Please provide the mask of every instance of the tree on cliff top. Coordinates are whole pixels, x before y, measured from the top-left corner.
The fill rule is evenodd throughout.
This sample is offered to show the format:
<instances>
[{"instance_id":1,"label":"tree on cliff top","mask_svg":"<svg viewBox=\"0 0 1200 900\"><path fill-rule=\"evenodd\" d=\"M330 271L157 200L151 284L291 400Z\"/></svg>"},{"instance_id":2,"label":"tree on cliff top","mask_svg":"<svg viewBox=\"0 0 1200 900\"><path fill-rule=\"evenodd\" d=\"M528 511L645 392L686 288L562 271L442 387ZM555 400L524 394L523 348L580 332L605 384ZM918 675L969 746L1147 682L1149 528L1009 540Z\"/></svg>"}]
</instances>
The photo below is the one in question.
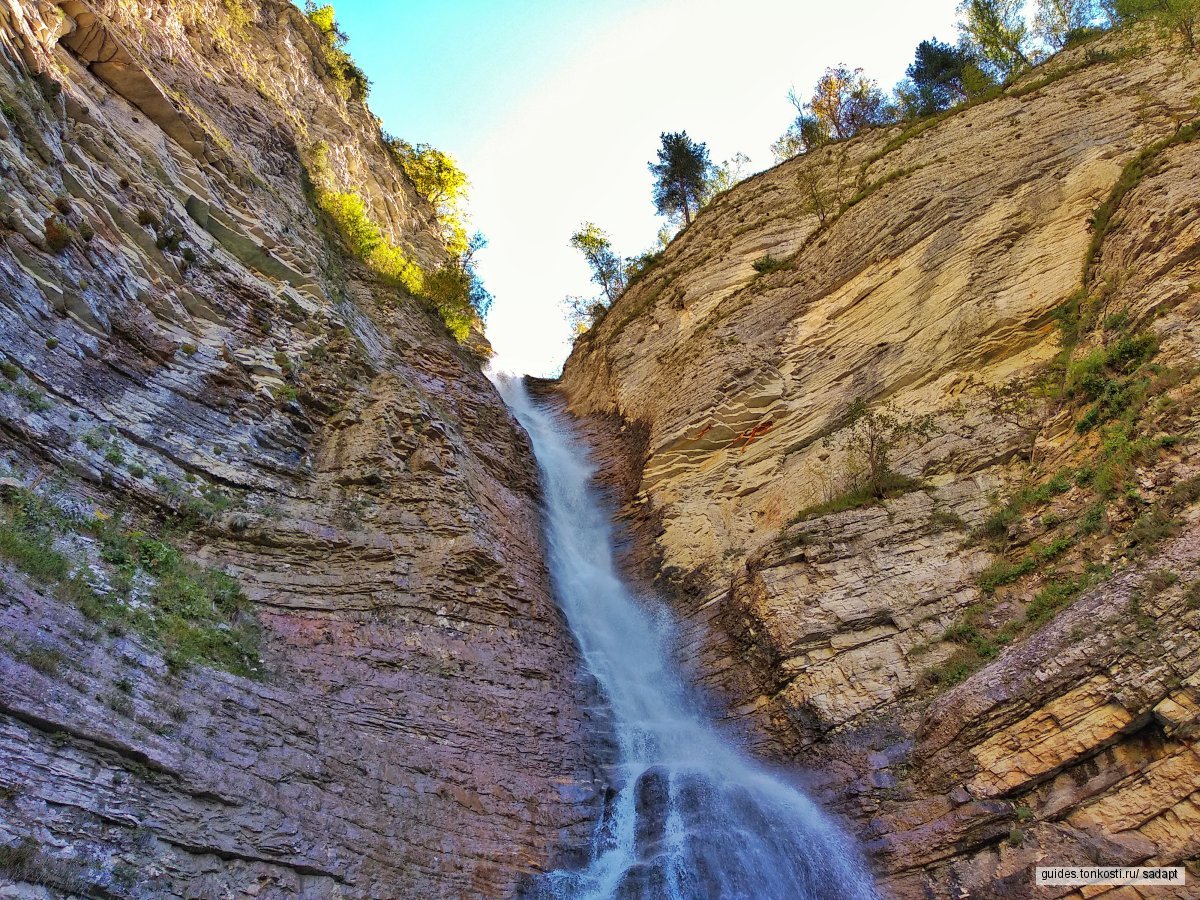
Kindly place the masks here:
<instances>
[{"instance_id":1,"label":"tree on cliff top","mask_svg":"<svg viewBox=\"0 0 1200 900\"><path fill-rule=\"evenodd\" d=\"M304 13L321 35L323 55L339 95L346 99L365 101L369 92L370 82L345 49L348 38L335 21L334 6L327 4L318 6L313 0L305 0Z\"/></svg>"},{"instance_id":2,"label":"tree on cliff top","mask_svg":"<svg viewBox=\"0 0 1200 900\"><path fill-rule=\"evenodd\" d=\"M1029 35L1024 14L1024 0L962 0L958 6L959 20L958 26L966 44L994 67L1002 78L1006 79L1032 64L1026 51Z\"/></svg>"},{"instance_id":3,"label":"tree on cliff top","mask_svg":"<svg viewBox=\"0 0 1200 900\"><path fill-rule=\"evenodd\" d=\"M875 81L866 77L861 68L852 70L843 64L828 69L817 83L810 98L803 100L793 88L789 93L788 100L797 109L797 116L788 130L771 147L777 161L783 161L833 141L848 139L866 127L887 122L891 113L888 102Z\"/></svg>"},{"instance_id":4,"label":"tree on cliff top","mask_svg":"<svg viewBox=\"0 0 1200 900\"><path fill-rule=\"evenodd\" d=\"M922 116L935 114L968 99L972 79L979 80L986 78L967 49L949 45L934 38L920 42L916 49L914 59L905 72L909 83L896 89L906 107L910 107L913 114ZM911 91L911 101L906 95L906 90Z\"/></svg>"},{"instance_id":5,"label":"tree on cliff top","mask_svg":"<svg viewBox=\"0 0 1200 900\"><path fill-rule=\"evenodd\" d=\"M1038 0L1033 23L1033 31L1053 52L1065 49L1074 37L1086 32L1094 26L1099 16L1097 0Z\"/></svg>"},{"instance_id":6,"label":"tree on cliff top","mask_svg":"<svg viewBox=\"0 0 1200 900\"><path fill-rule=\"evenodd\" d=\"M1162 31L1180 36L1188 48L1194 52L1200 49L1200 0L1115 0L1111 4L1112 11L1119 22L1124 23L1145 20L1156 24Z\"/></svg>"},{"instance_id":7,"label":"tree on cliff top","mask_svg":"<svg viewBox=\"0 0 1200 900\"><path fill-rule=\"evenodd\" d=\"M621 257L613 250L609 236L594 223L586 222L571 236L570 244L584 255L592 274L592 281L601 287L609 304L615 301L625 287L624 263Z\"/></svg>"},{"instance_id":8,"label":"tree on cliff top","mask_svg":"<svg viewBox=\"0 0 1200 900\"><path fill-rule=\"evenodd\" d=\"M682 215L686 224L691 224L693 206L698 210L705 193L713 168L706 145L692 141L684 130L678 133L661 133L662 147L657 151L658 163L649 162L649 168L655 178L653 197L659 215L673 216Z\"/></svg>"}]
</instances>

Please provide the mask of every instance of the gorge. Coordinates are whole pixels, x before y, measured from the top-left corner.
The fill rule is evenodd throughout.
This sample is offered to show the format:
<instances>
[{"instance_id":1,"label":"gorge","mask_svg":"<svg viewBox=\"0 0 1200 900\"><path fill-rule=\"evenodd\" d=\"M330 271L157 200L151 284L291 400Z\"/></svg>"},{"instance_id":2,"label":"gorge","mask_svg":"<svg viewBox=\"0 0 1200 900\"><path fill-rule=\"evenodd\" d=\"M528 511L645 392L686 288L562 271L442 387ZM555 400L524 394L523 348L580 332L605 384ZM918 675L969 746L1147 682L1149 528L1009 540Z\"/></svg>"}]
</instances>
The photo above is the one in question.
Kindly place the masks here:
<instances>
[{"instance_id":1,"label":"gorge","mask_svg":"<svg viewBox=\"0 0 1200 900\"><path fill-rule=\"evenodd\" d=\"M1200 360L1200 64L1152 28L1115 29L1060 52L980 101L809 151L719 193L578 339L558 381L487 379L485 335L415 296L407 275L444 271L452 255L437 217L312 20L286 0L0 0L0 895L115 897L1136 897L1136 891L1037 887L1034 866L1071 864L1181 866L1200 879L1200 468L1195 451ZM346 235L330 197L374 227L367 253ZM875 494L852 490L873 460L886 477Z\"/></svg>"}]
</instances>

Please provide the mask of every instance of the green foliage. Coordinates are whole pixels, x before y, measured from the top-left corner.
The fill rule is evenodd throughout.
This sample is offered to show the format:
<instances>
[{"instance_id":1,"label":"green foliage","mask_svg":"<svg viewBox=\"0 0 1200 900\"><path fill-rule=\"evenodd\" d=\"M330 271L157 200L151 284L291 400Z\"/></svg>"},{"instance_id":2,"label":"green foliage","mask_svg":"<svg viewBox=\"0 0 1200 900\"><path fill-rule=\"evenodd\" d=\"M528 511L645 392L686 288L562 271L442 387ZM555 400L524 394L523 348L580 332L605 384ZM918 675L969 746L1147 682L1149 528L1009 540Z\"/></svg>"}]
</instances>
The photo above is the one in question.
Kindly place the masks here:
<instances>
[{"instance_id":1,"label":"green foliage","mask_svg":"<svg viewBox=\"0 0 1200 900\"><path fill-rule=\"evenodd\" d=\"M964 531L967 529L967 523L956 511L940 508L936 508L930 514L929 521L932 526L939 529L950 529Z\"/></svg>"},{"instance_id":2,"label":"green foliage","mask_svg":"<svg viewBox=\"0 0 1200 900\"><path fill-rule=\"evenodd\" d=\"M20 400L25 409L30 412L44 412L52 408L52 404L41 391L30 385L19 383L21 373L18 367L7 361L1 361L0 366L0 372L7 381L0 383L0 393L10 393Z\"/></svg>"},{"instance_id":3,"label":"green foliage","mask_svg":"<svg viewBox=\"0 0 1200 900\"><path fill-rule=\"evenodd\" d=\"M980 68L966 47L955 47L933 38L922 42L916 48L914 59L906 71L907 83L900 86L901 102L910 116L931 116L968 100L968 84L973 76L972 69ZM987 78L981 70L980 76Z\"/></svg>"},{"instance_id":4,"label":"green foliage","mask_svg":"<svg viewBox=\"0 0 1200 900\"><path fill-rule=\"evenodd\" d=\"M412 296L425 299L438 313L451 334L462 343L469 337L471 327L487 313L491 300L478 275L473 255L487 243L479 232L465 241L459 254L453 256L437 271L429 274L408 258L403 249L391 242L370 215L361 196L354 192L332 190L325 144L317 144L312 151L310 166L317 204L330 218L353 253L386 281L405 290Z\"/></svg>"},{"instance_id":5,"label":"green foliage","mask_svg":"<svg viewBox=\"0 0 1200 900\"><path fill-rule=\"evenodd\" d=\"M65 660L63 654L55 649L39 643L35 643L22 651L20 655L24 662L36 671L45 675L52 676L57 675Z\"/></svg>"},{"instance_id":6,"label":"green foliage","mask_svg":"<svg viewBox=\"0 0 1200 900\"><path fill-rule=\"evenodd\" d=\"M468 179L454 158L427 144L414 145L397 138L385 136L384 140L393 158L410 179L419 193L435 207L449 251L453 256L461 256L469 251L467 220L464 210L468 187Z\"/></svg>"},{"instance_id":7,"label":"green foliage","mask_svg":"<svg viewBox=\"0 0 1200 900\"><path fill-rule=\"evenodd\" d=\"M1048 581L1037 593L1024 613L1026 621L1034 625L1040 625L1047 621L1060 609L1066 606L1084 590L1098 580L1097 574L1085 574L1080 576Z\"/></svg>"},{"instance_id":8,"label":"green foliage","mask_svg":"<svg viewBox=\"0 0 1200 900\"><path fill-rule=\"evenodd\" d=\"M344 48L348 39L335 20L333 5L318 6L313 0L305 0L305 14L316 29L322 40L323 57L337 92L343 99L365 101L370 89L369 80Z\"/></svg>"},{"instance_id":9,"label":"green foliage","mask_svg":"<svg viewBox=\"0 0 1200 900\"><path fill-rule=\"evenodd\" d=\"M1037 0L1032 32L1055 52L1085 41L1092 34L1101 31L1093 27L1097 17L1096 0Z\"/></svg>"},{"instance_id":10,"label":"green foliage","mask_svg":"<svg viewBox=\"0 0 1200 900\"><path fill-rule=\"evenodd\" d=\"M1031 64L1027 54L1028 30L1024 14L1024 0L961 0L958 8L960 32L965 43L1005 80Z\"/></svg>"},{"instance_id":11,"label":"green foliage","mask_svg":"<svg viewBox=\"0 0 1200 900\"><path fill-rule=\"evenodd\" d=\"M784 259L776 258L770 254L766 254L753 262L751 267L759 274L766 274L783 269L788 267L788 262Z\"/></svg>"},{"instance_id":12,"label":"green foliage","mask_svg":"<svg viewBox=\"0 0 1200 900\"><path fill-rule=\"evenodd\" d=\"M358 193L319 190L318 203L334 222L354 254L385 279L414 295L421 294L425 276L419 266L408 259L402 249L388 241L380 228L368 215L365 203Z\"/></svg>"},{"instance_id":13,"label":"green foliage","mask_svg":"<svg viewBox=\"0 0 1200 900\"><path fill-rule=\"evenodd\" d=\"M1200 579L1195 579L1186 586L1184 596L1187 610L1193 610L1200 609Z\"/></svg>"},{"instance_id":14,"label":"green foliage","mask_svg":"<svg viewBox=\"0 0 1200 900\"><path fill-rule=\"evenodd\" d=\"M51 534L45 527L29 521L20 510L10 511L8 518L0 522L0 555L37 582L52 583L65 581L70 572L70 564L66 557L51 548L49 541Z\"/></svg>"},{"instance_id":15,"label":"green foliage","mask_svg":"<svg viewBox=\"0 0 1200 900\"><path fill-rule=\"evenodd\" d=\"M1182 523L1177 515L1181 510L1200 499L1200 475L1178 483L1162 498L1151 505L1134 523L1125 536L1126 546L1140 554L1146 555L1158 544L1177 533Z\"/></svg>"},{"instance_id":16,"label":"green foliage","mask_svg":"<svg viewBox=\"0 0 1200 900\"><path fill-rule=\"evenodd\" d=\"M771 146L777 160L781 161L812 150L830 142L848 139L869 126L883 124L893 119L893 111L876 83L865 76L862 69L850 69L846 64L827 68L815 86L813 94L805 101L793 89L788 97L798 114L786 133Z\"/></svg>"},{"instance_id":17,"label":"green foliage","mask_svg":"<svg viewBox=\"0 0 1200 900\"><path fill-rule=\"evenodd\" d=\"M980 575L978 582L981 589L986 594L992 594L997 587L1012 583L1033 572L1037 569L1038 561L1035 556L1030 555L1014 563L1002 558L995 561Z\"/></svg>"},{"instance_id":18,"label":"green foliage","mask_svg":"<svg viewBox=\"0 0 1200 900\"><path fill-rule=\"evenodd\" d=\"M85 615L121 630L132 628L163 647L172 666L180 667L196 662L219 667L247 677L258 677L258 629L250 602L241 592L235 580L217 570L201 567L186 559L177 548L137 531L123 531L110 521L74 519L29 491L22 491L0 503L0 555L35 581L57 588L58 595L79 605ZM102 593L90 585L87 566L74 566L68 556L53 548L58 534L83 533L98 542L100 559L110 570L110 584L140 585L139 601L131 604L111 590Z\"/></svg>"},{"instance_id":19,"label":"green foliage","mask_svg":"<svg viewBox=\"0 0 1200 900\"><path fill-rule=\"evenodd\" d=\"M1197 49L1197 37L1200 30L1200 0L1115 0L1113 7L1119 21L1123 23L1143 21L1151 22L1166 34L1179 37L1187 48L1194 53Z\"/></svg>"},{"instance_id":20,"label":"green foliage","mask_svg":"<svg viewBox=\"0 0 1200 900\"><path fill-rule=\"evenodd\" d=\"M475 313L470 301L470 295L472 280L468 270L456 261L452 260L427 277L425 283L426 295L438 311L451 334L461 343L468 338L471 326L476 319Z\"/></svg>"},{"instance_id":21,"label":"green foliage","mask_svg":"<svg viewBox=\"0 0 1200 900\"><path fill-rule=\"evenodd\" d=\"M847 510L878 504L883 500L893 498L921 487L922 481L897 473L890 473L879 484L873 487L862 485L848 489L825 501L802 509L791 517L788 524L794 524L807 519L815 518Z\"/></svg>"},{"instance_id":22,"label":"green foliage","mask_svg":"<svg viewBox=\"0 0 1200 900\"><path fill-rule=\"evenodd\" d=\"M600 286L609 304L615 301L625 288L626 284L624 261L613 249L609 235L593 222L584 222L570 238L570 245L583 255L591 271L592 281Z\"/></svg>"},{"instance_id":23,"label":"green foliage","mask_svg":"<svg viewBox=\"0 0 1200 900\"><path fill-rule=\"evenodd\" d=\"M1158 351L1158 338L1153 332L1132 335L1123 335L1113 343L1096 349L1068 365L1064 390L1069 397L1092 404L1077 423L1076 427L1080 434L1120 416L1132 407L1139 405L1145 398L1148 379L1131 377Z\"/></svg>"},{"instance_id":24,"label":"green foliage","mask_svg":"<svg viewBox=\"0 0 1200 900\"><path fill-rule=\"evenodd\" d=\"M791 518L791 524L806 519L878 503L920 487L919 480L894 471L891 467L891 455L903 444L927 442L938 430L931 416L914 417L906 415L888 404L871 410L863 398L854 401L846 411L839 434L826 439L826 443L843 451L846 467L840 478L843 490L825 501L802 509Z\"/></svg>"},{"instance_id":25,"label":"green foliage","mask_svg":"<svg viewBox=\"0 0 1200 900\"><path fill-rule=\"evenodd\" d=\"M700 207L705 206L718 196L742 181L746 176L745 172L750 162L750 158L746 154L739 152L732 157L714 166L711 175L706 184L704 194L700 199Z\"/></svg>"},{"instance_id":26,"label":"green foliage","mask_svg":"<svg viewBox=\"0 0 1200 900\"><path fill-rule=\"evenodd\" d=\"M677 133L661 133L662 146L657 152L658 162L649 163L649 169L655 178L653 197L657 212L661 215L673 217L681 215L687 224L691 223L693 206L698 209L706 192L713 170L706 145L693 141L685 131Z\"/></svg>"},{"instance_id":27,"label":"green foliage","mask_svg":"<svg viewBox=\"0 0 1200 900\"><path fill-rule=\"evenodd\" d=\"M911 482L894 472L891 467L892 453L904 443L924 444L938 431L931 416L910 417L889 404L871 410L863 398L857 398L846 411L842 433L839 439L830 442L846 453L849 466L847 477L853 489L863 489L881 499L895 492L898 481Z\"/></svg>"}]
</instances>

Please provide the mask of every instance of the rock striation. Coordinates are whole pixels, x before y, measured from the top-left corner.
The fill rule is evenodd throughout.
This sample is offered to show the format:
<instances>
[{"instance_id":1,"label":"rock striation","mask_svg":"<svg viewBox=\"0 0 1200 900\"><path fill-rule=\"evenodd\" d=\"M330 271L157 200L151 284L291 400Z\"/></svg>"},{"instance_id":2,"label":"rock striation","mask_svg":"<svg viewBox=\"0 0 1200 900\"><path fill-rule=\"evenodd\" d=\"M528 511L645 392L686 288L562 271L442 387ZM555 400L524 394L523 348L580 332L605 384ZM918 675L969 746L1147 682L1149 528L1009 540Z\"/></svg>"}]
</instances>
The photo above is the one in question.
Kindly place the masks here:
<instances>
[{"instance_id":1,"label":"rock striation","mask_svg":"<svg viewBox=\"0 0 1200 900\"><path fill-rule=\"evenodd\" d=\"M890 896L1030 896L1033 865L1073 862L1187 864L1196 879L1198 606L1196 478L1200 156L1192 139L1200 75L1197 60L1136 31L1110 35L1052 58L992 99L913 126L876 129L777 166L718 196L576 344L558 385L564 403L587 422L631 533L630 562L669 587L681 620L680 657L758 754L810 770L815 790L856 823ZM896 437L889 459L896 487L876 503L846 500L864 461L855 401L900 423L932 422L924 436Z\"/></svg>"},{"instance_id":2,"label":"rock striation","mask_svg":"<svg viewBox=\"0 0 1200 900\"><path fill-rule=\"evenodd\" d=\"M551 599L538 524L538 489L527 441L480 370L481 358L453 341L436 315L354 262L314 205L305 161L320 142L338 190L355 190L391 241L428 269L446 257L435 213L390 157L369 109L337 92L314 26L286 0L188 0L184 3L0 1L0 441L6 521L51 507L46 556L6 525L0 584L0 893L137 897L450 897L510 895L591 828L600 749L575 646ZM223 585L214 570L232 574L252 611L176 646L153 628L154 572L176 572L177 584ZM236 631L258 636L247 670L223 671L204 658Z\"/></svg>"}]
</instances>

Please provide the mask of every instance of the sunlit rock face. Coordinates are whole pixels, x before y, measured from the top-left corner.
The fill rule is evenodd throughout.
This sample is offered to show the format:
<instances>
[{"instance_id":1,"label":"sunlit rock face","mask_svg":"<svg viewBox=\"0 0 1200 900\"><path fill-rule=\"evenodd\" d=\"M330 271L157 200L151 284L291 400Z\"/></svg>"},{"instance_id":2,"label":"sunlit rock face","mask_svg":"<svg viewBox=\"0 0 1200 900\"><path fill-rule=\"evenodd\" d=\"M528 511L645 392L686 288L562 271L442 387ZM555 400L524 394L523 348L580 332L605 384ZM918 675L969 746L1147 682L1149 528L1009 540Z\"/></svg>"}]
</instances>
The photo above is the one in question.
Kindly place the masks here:
<instances>
[{"instance_id":1,"label":"sunlit rock face","mask_svg":"<svg viewBox=\"0 0 1200 900\"><path fill-rule=\"evenodd\" d=\"M148 531L198 563L230 572L250 599L261 633L261 660L245 678L196 662L169 669L161 644L108 619L87 618L65 588L0 560L0 862L0 878L103 896L503 897L585 835L592 820L594 765L576 650L550 596L537 519L537 483L527 443L472 355L415 301L381 285L346 255L312 210L302 159L322 141L338 187L359 192L392 240L427 268L445 257L434 213L388 156L369 110L335 92L311 26L290 2L2 2L0 6L0 344L4 365L0 434L6 504L30 490L124 534ZM94 583L121 573L91 526L55 545Z\"/></svg>"},{"instance_id":2,"label":"sunlit rock face","mask_svg":"<svg viewBox=\"0 0 1200 900\"><path fill-rule=\"evenodd\" d=\"M888 890L898 896L1030 895L1031 865L1078 861L1178 864L1197 854L1198 551L1195 463L1200 215L1200 143L1159 144L1194 119L1200 63L1142 33L1112 36L1061 55L996 98L921 129L882 128L759 174L716 199L573 349L560 383L564 403L585 418L631 534L630 562L671 585L682 625L679 656L726 712L726 722L764 756L808 769L827 800L856 821ZM1152 331L1159 347L1141 382L1149 398L1127 436L1112 424L1087 428L1083 393L1032 403L1033 421L1012 416L988 389L1054 378L1063 338L1054 310L1078 292L1088 258L1086 315L1072 360ZM853 457L844 416L856 398L938 423L929 439L897 443L891 466L917 483L879 504L792 517L838 494ZM1021 486L1046 486L1061 469L1061 478L995 528L997 506ZM1093 216L1121 180L1127 187L1096 247ZM952 670L980 633L994 642L970 666ZM1030 558L1028 570L999 578L993 564L1002 549L1011 565ZM1149 529L1155 510L1170 508L1170 525ZM752 264L768 255L784 263L760 274ZM1092 476L1117 479L1103 497ZM1153 164L1127 168L1150 147ZM825 225L814 202L813 183L824 200Z\"/></svg>"}]
</instances>

